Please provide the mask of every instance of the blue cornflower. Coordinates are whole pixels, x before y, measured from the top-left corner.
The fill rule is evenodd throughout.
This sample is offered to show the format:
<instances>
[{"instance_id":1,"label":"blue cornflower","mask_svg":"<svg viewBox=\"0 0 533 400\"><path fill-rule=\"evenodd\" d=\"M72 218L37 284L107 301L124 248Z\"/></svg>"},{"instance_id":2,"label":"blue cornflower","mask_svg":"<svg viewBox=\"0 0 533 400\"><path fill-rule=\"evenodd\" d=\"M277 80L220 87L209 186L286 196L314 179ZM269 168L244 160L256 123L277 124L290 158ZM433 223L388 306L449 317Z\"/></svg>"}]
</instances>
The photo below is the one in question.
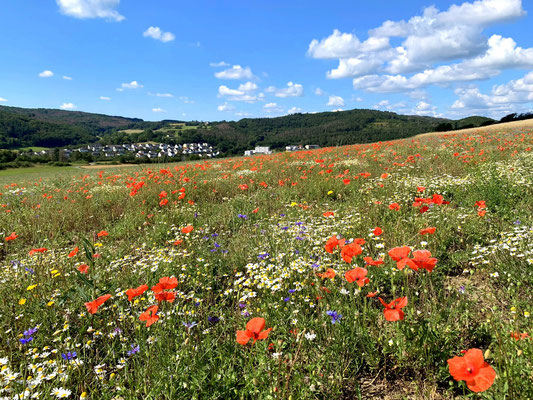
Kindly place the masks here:
<instances>
[{"instance_id":1,"label":"blue cornflower","mask_svg":"<svg viewBox=\"0 0 533 400\"><path fill-rule=\"evenodd\" d=\"M140 349L139 345L131 344L131 350L127 352L128 357L129 356L132 356L140 351Z\"/></svg>"},{"instance_id":2,"label":"blue cornflower","mask_svg":"<svg viewBox=\"0 0 533 400\"><path fill-rule=\"evenodd\" d=\"M23 332L24 336L31 336L36 333L38 328L36 326L35 328L31 328Z\"/></svg>"},{"instance_id":3,"label":"blue cornflower","mask_svg":"<svg viewBox=\"0 0 533 400\"><path fill-rule=\"evenodd\" d=\"M339 321L342 317L342 315L337 313L336 311L331 311L331 310L326 312L328 316L329 315L332 318L331 323L334 324Z\"/></svg>"},{"instance_id":4,"label":"blue cornflower","mask_svg":"<svg viewBox=\"0 0 533 400\"><path fill-rule=\"evenodd\" d=\"M215 324L219 322L220 320L220 318L216 316L209 316L208 319L209 322Z\"/></svg>"},{"instance_id":5,"label":"blue cornflower","mask_svg":"<svg viewBox=\"0 0 533 400\"><path fill-rule=\"evenodd\" d=\"M71 360L77 357L77 353L75 352L68 352L66 353L62 353L62 358L65 360Z\"/></svg>"},{"instance_id":6,"label":"blue cornflower","mask_svg":"<svg viewBox=\"0 0 533 400\"><path fill-rule=\"evenodd\" d=\"M183 325L189 330L196 326L197 325L199 324L196 322L182 322Z\"/></svg>"}]
</instances>

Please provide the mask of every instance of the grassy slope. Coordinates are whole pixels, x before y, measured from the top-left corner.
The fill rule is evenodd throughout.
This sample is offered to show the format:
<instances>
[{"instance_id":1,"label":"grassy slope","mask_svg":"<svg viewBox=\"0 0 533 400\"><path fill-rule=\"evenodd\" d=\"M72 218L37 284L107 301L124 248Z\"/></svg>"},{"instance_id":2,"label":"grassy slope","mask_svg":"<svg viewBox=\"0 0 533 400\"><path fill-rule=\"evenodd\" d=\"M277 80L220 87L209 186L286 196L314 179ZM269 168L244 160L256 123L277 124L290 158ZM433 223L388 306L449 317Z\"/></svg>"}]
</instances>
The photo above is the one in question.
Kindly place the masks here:
<instances>
[{"instance_id":1,"label":"grassy slope","mask_svg":"<svg viewBox=\"0 0 533 400\"><path fill-rule=\"evenodd\" d=\"M27 364L53 358L67 376L63 382L54 376L37 387L46 395L53 387L68 387L76 398L84 391L101 399L124 398L299 398L461 398L470 391L449 376L446 360L469 348L481 348L499 375L493 386L478 398L492 399L533 397L533 340L514 340L509 332L531 332L532 293L533 229L531 129L514 127L507 132L435 135L393 142L260 157L217 160L206 163L180 163L167 170L160 166L123 170L91 171L37 182L37 177L20 177L16 187L3 188L0 232L18 232L18 239L3 244L4 269L0 289L0 357L7 357L9 371L27 371ZM159 321L147 329L137 318L148 306L157 303L151 290L130 304L123 290L145 283L152 288L161 276L178 277L177 300L161 304ZM390 248L406 245L428 249L439 260L433 272L395 269L396 265L386 254ZM324 251L325 240L337 234L347 238L366 238L365 250L349 266L335 250L332 255ZM235 342L235 330L243 329L250 317L264 317L272 329L267 340L242 346ZM388 302L400 296L408 297L404 321L386 322L380 302L365 295L376 290ZM370 283L361 289L343 278L347 269L364 266L363 255L386 260L382 267L367 266ZM432 205L426 214L411 206L416 196L430 196L441 193L450 205ZM106 292L114 295L95 315L87 315L83 304ZM84 365L69 367L59 354L74 350ZM22 345L19 341L26 329L39 326L32 342ZM33 347L39 355L45 345L58 352L33 360ZM86 279L74 270L82 262L91 265ZM132 198L127 184L147 181ZM28 249L47 246L48 252L29 258ZM16 258L35 274L8 266ZM475 202L486 200L486 216L478 215ZM319 277L329 267L338 273L332 280ZM436 226L435 235L420 236L419 229ZM343 315L334 325L327 310ZM66 256L77 245L81 252L72 259ZM195 229L184 235L180 229L191 223ZM384 230L378 238L371 233L377 225ZM183 201L173 191L186 188ZM398 212L388 209L391 202L400 204ZM127 355L133 346L140 346L137 354ZM55 368L46 364L44 373L52 374ZM334 211L334 218L323 217L324 211ZM21 392L20 382L7 385ZM95 237L104 228L110 236ZM222 320L216 324L207 318L216 316ZM186 328L183 323L198 323L196 327Z\"/></svg>"}]
</instances>

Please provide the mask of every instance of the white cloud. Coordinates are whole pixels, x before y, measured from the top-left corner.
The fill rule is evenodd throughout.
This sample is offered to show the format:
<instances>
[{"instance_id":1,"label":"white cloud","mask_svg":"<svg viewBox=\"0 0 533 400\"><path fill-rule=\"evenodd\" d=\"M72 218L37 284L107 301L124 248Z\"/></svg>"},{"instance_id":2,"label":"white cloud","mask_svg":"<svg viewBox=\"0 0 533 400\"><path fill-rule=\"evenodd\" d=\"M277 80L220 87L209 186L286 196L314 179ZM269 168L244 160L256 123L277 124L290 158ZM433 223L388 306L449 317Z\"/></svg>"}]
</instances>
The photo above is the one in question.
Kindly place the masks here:
<instances>
[{"instance_id":1,"label":"white cloud","mask_svg":"<svg viewBox=\"0 0 533 400\"><path fill-rule=\"evenodd\" d=\"M238 90L241 91L247 92L248 91L253 91L258 89L258 86L254 83L250 81L247 82L239 85Z\"/></svg>"},{"instance_id":2,"label":"white cloud","mask_svg":"<svg viewBox=\"0 0 533 400\"><path fill-rule=\"evenodd\" d=\"M238 89L232 89L224 85L221 85L218 90L219 97L226 97L232 101L242 101L251 103L255 102L264 98L264 93L254 94L258 87L255 83L249 81L239 85Z\"/></svg>"},{"instance_id":3,"label":"white cloud","mask_svg":"<svg viewBox=\"0 0 533 400\"><path fill-rule=\"evenodd\" d=\"M72 110L76 108L76 106L72 103L68 102L70 103L64 103L59 106L60 109L65 110Z\"/></svg>"},{"instance_id":4,"label":"white cloud","mask_svg":"<svg viewBox=\"0 0 533 400\"><path fill-rule=\"evenodd\" d=\"M301 97L303 94L303 87L301 84L290 82L288 82L286 88L279 89L272 86L268 87L265 91L270 93L274 93L276 97L284 98L291 97Z\"/></svg>"},{"instance_id":5,"label":"white cloud","mask_svg":"<svg viewBox=\"0 0 533 400\"><path fill-rule=\"evenodd\" d=\"M212 67L226 67L231 65L223 61L219 61L221 62L211 62L209 65Z\"/></svg>"},{"instance_id":6,"label":"white cloud","mask_svg":"<svg viewBox=\"0 0 533 400\"><path fill-rule=\"evenodd\" d=\"M106 101L110 101L111 99L110 97L102 96L100 96L99 99L102 100Z\"/></svg>"},{"instance_id":7,"label":"white cloud","mask_svg":"<svg viewBox=\"0 0 533 400\"><path fill-rule=\"evenodd\" d=\"M416 110L421 111L426 111L430 109L431 107L432 106L428 103L423 101L419 101L416 106Z\"/></svg>"},{"instance_id":8,"label":"white cloud","mask_svg":"<svg viewBox=\"0 0 533 400\"><path fill-rule=\"evenodd\" d=\"M235 109L236 108L232 105L226 102L224 104L220 105L217 107L218 111L224 112L225 111L231 111Z\"/></svg>"},{"instance_id":9,"label":"white cloud","mask_svg":"<svg viewBox=\"0 0 533 400\"><path fill-rule=\"evenodd\" d=\"M191 99L186 96L180 96L179 98L183 103L188 104L194 104L195 102L195 101Z\"/></svg>"},{"instance_id":10,"label":"white cloud","mask_svg":"<svg viewBox=\"0 0 533 400\"><path fill-rule=\"evenodd\" d=\"M48 70L45 70L38 74L39 77L44 78L48 78L54 76L54 73L52 71Z\"/></svg>"},{"instance_id":11,"label":"white cloud","mask_svg":"<svg viewBox=\"0 0 533 400\"><path fill-rule=\"evenodd\" d=\"M126 18L117 12L116 9L119 6L120 0L56 0L62 14L82 19L91 18L103 18L105 19L120 22Z\"/></svg>"},{"instance_id":12,"label":"white cloud","mask_svg":"<svg viewBox=\"0 0 533 400\"><path fill-rule=\"evenodd\" d=\"M530 110L533 105L533 70L520 79L512 80L505 84L493 86L490 94L482 94L477 87L458 88L454 92L458 95L458 99L452 104L451 109L463 115L479 112L489 113L495 116L511 112L522 112Z\"/></svg>"},{"instance_id":13,"label":"white cloud","mask_svg":"<svg viewBox=\"0 0 533 400\"><path fill-rule=\"evenodd\" d=\"M265 112L270 113L282 113L284 109L277 104L278 103L272 102L270 103L265 104L263 108Z\"/></svg>"},{"instance_id":14,"label":"white cloud","mask_svg":"<svg viewBox=\"0 0 533 400\"><path fill-rule=\"evenodd\" d=\"M302 109L298 107L294 107L290 108L287 112L287 115L299 113L303 112L302 111Z\"/></svg>"},{"instance_id":15,"label":"white cloud","mask_svg":"<svg viewBox=\"0 0 533 400\"><path fill-rule=\"evenodd\" d=\"M159 27L156 27L150 26L143 34L144 37L150 37L154 39L159 40L164 43L172 41L176 38L174 34L170 32L166 32L162 31Z\"/></svg>"},{"instance_id":16,"label":"white cloud","mask_svg":"<svg viewBox=\"0 0 533 400\"><path fill-rule=\"evenodd\" d=\"M329 100L327 104L327 106L333 106L338 107L343 106L345 105L344 100L342 97L333 95L331 96L329 96Z\"/></svg>"},{"instance_id":17,"label":"white cloud","mask_svg":"<svg viewBox=\"0 0 533 400\"><path fill-rule=\"evenodd\" d=\"M357 89L382 93L412 90L431 85L439 85L488 79L501 73L503 69L516 68L533 69L533 48L520 48L512 38L505 38L499 35L485 36L482 32L490 26L519 18L526 14L522 7L522 0L477 0L452 6L443 12L433 6L425 8L421 15L414 16L408 20L386 21L380 26L369 31L367 40L361 41L353 34L334 30L330 36L320 40L315 39L309 44L308 54L314 58L339 59L338 67L327 72L326 77L333 79L354 77L353 85ZM391 47L390 38L400 38L401 42L397 47Z\"/></svg>"},{"instance_id":18,"label":"white cloud","mask_svg":"<svg viewBox=\"0 0 533 400\"><path fill-rule=\"evenodd\" d=\"M219 79L232 79L236 80L253 79L254 76L249 66L244 68L239 65L233 65L231 68L215 73L215 77Z\"/></svg>"},{"instance_id":19,"label":"white cloud","mask_svg":"<svg viewBox=\"0 0 533 400\"><path fill-rule=\"evenodd\" d=\"M73 78L69 76L63 76L62 78L65 80L71 81Z\"/></svg>"},{"instance_id":20,"label":"white cloud","mask_svg":"<svg viewBox=\"0 0 533 400\"><path fill-rule=\"evenodd\" d=\"M342 78L366 75L376 71L381 65L383 61L377 58L362 56L358 58L354 58L340 59L338 67L327 72L326 77L332 79L338 79Z\"/></svg>"},{"instance_id":21,"label":"white cloud","mask_svg":"<svg viewBox=\"0 0 533 400\"><path fill-rule=\"evenodd\" d=\"M117 90L121 91L118 89L134 89L143 88L143 85L138 83L137 81L133 81L129 83L122 83L121 88L117 89Z\"/></svg>"},{"instance_id":22,"label":"white cloud","mask_svg":"<svg viewBox=\"0 0 533 400\"><path fill-rule=\"evenodd\" d=\"M7 102L8 100L4 98L0 97L0 102Z\"/></svg>"},{"instance_id":23,"label":"white cloud","mask_svg":"<svg viewBox=\"0 0 533 400\"><path fill-rule=\"evenodd\" d=\"M159 97L164 98L173 98L174 96L173 94L167 93L153 93L149 92L148 94L151 96Z\"/></svg>"},{"instance_id":24,"label":"white cloud","mask_svg":"<svg viewBox=\"0 0 533 400\"><path fill-rule=\"evenodd\" d=\"M353 34L343 33L336 29L330 36L320 41L313 39L309 46L308 53L311 57L316 58L328 59L333 58L350 58L368 52L378 51L386 49L390 47L388 37L369 37L366 41L362 42Z\"/></svg>"},{"instance_id":25,"label":"white cloud","mask_svg":"<svg viewBox=\"0 0 533 400\"><path fill-rule=\"evenodd\" d=\"M247 117L253 115L247 112L245 112L239 111L241 112L235 112L236 117L237 116L244 117Z\"/></svg>"},{"instance_id":26,"label":"white cloud","mask_svg":"<svg viewBox=\"0 0 533 400\"><path fill-rule=\"evenodd\" d=\"M152 112L159 113L164 113L168 112L166 110L159 107L157 108L152 108Z\"/></svg>"},{"instance_id":27,"label":"white cloud","mask_svg":"<svg viewBox=\"0 0 533 400\"><path fill-rule=\"evenodd\" d=\"M316 88L314 93L316 94L314 95L320 96L324 95L324 91L320 88Z\"/></svg>"}]
</instances>

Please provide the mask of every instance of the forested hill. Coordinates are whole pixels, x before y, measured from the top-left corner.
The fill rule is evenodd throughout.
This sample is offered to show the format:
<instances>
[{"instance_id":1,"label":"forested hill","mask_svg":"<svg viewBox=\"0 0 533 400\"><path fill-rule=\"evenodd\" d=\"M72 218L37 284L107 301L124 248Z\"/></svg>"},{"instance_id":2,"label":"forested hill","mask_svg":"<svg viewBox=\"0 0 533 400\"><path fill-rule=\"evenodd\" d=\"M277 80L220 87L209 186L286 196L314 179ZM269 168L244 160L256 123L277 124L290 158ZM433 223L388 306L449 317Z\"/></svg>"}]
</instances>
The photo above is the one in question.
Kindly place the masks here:
<instances>
[{"instance_id":1,"label":"forested hill","mask_svg":"<svg viewBox=\"0 0 533 400\"><path fill-rule=\"evenodd\" d=\"M440 126L453 129L468 126L475 126L495 121L482 117L476 117L455 121L439 118L399 115L395 113L372 110L358 109L346 111L297 114L274 118L249 118L234 122L213 122L207 125L196 122L185 123L192 126L196 129L181 129L179 121L146 122L140 119L128 118L81 112L49 109L29 109L0 106L0 148L11 149L29 146L58 147L98 142L131 142L147 140L162 141L173 143L206 142L217 147L221 152L227 155L238 154L257 145L271 146L273 149L282 148L287 145L314 144L321 146L331 146L396 139L434 130ZM124 133L127 130L137 131Z\"/></svg>"},{"instance_id":2,"label":"forested hill","mask_svg":"<svg viewBox=\"0 0 533 400\"><path fill-rule=\"evenodd\" d=\"M330 146L372 142L408 137L421 133L435 130L438 126L444 123L449 124L455 128L467 125L463 120L454 121L446 119L420 116L411 116L401 115L391 112L362 109L356 109L348 111L328 112L309 114L296 114L275 118L263 118L245 119L235 122L224 122L213 124L207 129L202 129L187 131L181 134L181 138L186 142L204 141L214 145L225 154L237 154L256 145L267 145L275 149L282 148L287 145L314 144L321 146ZM484 121L493 121L488 118L478 117Z\"/></svg>"}]
</instances>

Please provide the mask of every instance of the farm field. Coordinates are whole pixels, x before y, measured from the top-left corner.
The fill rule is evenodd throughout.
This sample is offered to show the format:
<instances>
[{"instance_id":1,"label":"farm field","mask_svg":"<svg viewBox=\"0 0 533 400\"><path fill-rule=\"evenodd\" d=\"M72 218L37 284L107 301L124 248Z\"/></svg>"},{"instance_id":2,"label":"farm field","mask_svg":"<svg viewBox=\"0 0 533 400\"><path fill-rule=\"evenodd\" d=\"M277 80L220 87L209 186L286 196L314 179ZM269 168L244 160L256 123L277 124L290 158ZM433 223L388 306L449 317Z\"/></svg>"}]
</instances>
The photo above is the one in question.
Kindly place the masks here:
<instances>
[{"instance_id":1,"label":"farm field","mask_svg":"<svg viewBox=\"0 0 533 400\"><path fill-rule=\"evenodd\" d=\"M0 398L163 399L533 399L533 130L525 124L419 136L402 140L288 153L132 168L54 169L8 174L0 170L0 340Z\"/></svg>"}]
</instances>

